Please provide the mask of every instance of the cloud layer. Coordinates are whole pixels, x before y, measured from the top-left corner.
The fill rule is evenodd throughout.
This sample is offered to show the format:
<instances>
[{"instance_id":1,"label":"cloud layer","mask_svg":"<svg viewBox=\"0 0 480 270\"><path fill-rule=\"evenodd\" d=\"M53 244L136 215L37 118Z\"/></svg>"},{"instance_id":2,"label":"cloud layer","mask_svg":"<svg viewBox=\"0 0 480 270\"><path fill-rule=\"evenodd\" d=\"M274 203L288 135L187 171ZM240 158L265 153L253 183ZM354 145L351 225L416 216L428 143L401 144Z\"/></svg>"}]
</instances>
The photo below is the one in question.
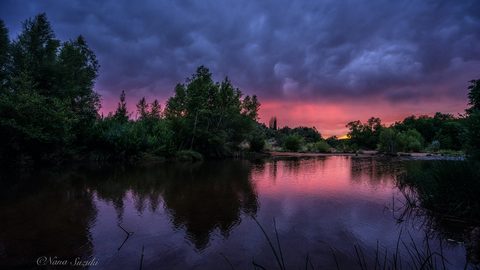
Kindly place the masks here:
<instances>
[{"instance_id":1,"label":"cloud layer","mask_svg":"<svg viewBox=\"0 0 480 270\"><path fill-rule=\"evenodd\" d=\"M385 1L381 0L319 1L141 1L105 0L45 1L2 1L0 15L15 37L23 20L40 12L46 12L59 38L68 39L83 34L99 58L101 69L96 88L108 101L124 89L132 96L156 96L163 99L172 94L175 83L181 82L200 65L207 65L219 80L228 75L244 92L259 95L263 101L332 102L380 100L386 104L416 103L428 100L442 100L465 101L467 81L480 76L480 1Z\"/></svg>"}]
</instances>

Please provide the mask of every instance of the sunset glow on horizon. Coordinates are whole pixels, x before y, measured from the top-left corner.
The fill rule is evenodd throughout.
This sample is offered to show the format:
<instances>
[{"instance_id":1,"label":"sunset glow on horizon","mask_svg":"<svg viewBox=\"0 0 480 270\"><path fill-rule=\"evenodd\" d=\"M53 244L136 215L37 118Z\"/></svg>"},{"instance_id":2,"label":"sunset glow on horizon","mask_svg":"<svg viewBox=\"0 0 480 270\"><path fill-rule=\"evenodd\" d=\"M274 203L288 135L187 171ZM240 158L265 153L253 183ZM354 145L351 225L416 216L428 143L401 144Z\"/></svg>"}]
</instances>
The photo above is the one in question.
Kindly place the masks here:
<instances>
[{"instance_id":1,"label":"sunset glow on horizon","mask_svg":"<svg viewBox=\"0 0 480 270\"><path fill-rule=\"evenodd\" d=\"M26 1L22 6L13 1L3 1L0 16L5 22L12 40L20 33L23 21L42 12L47 14L57 38L61 40L70 40L81 34L97 57L100 67L95 89L102 97L102 114L114 111L121 91L125 90L132 117L135 117L135 104L144 96L151 102L155 97L164 105L177 83L183 83L201 64L210 69L216 81L221 81L227 76L244 94L257 95L261 104L260 121L267 124L270 117L277 116L280 126L314 126L325 136L346 134L345 123L356 120L364 121L373 116L380 117L385 124L401 120L408 115L431 115L437 112L462 114L467 106L467 82L480 77L480 21L478 1L315 1L237 2L233 1L171 2L155 1L140 5L127 1L106 0L101 2L86 0L61 2L51 1Z\"/></svg>"},{"instance_id":2,"label":"sunset glow on horizon","mask_svg":"<svg viewBox=\"0 0 480 270\"><path fill-rule=\"evenodd\" d=\"M272 101L260 99L261 104L259 112L259 122L263 123L267 125L271 117L277 118L279 128L286 126L291 127L303 126L310 127L315 127L322 135L325 138L332 136L343 137L348 131L346 124L351 121L359 120L363 122L372 117L377 117L381 118L383 124L388 125L412 115L418 116L423 115L433 116L436 112L449 113L455 116L463 114L467 105L467 101L460 100L456 102L445 100L436 100L424 102L420 105L415 103L394 103L382 100L373 100L369 102L349 102L345 101L331 102L281 101ZM103 116L107 116L109 112L114 112L117 106L118 101L118 97L113 97L107 100L103 100L100 112ZM127 104L133 120L137 117L136 104L141 97L137 97L127 96ZM153 96L146 96L147 101L151 102L157 97ZM166 99L159 99L164 109Z\"/></svg>"}]
</instances>

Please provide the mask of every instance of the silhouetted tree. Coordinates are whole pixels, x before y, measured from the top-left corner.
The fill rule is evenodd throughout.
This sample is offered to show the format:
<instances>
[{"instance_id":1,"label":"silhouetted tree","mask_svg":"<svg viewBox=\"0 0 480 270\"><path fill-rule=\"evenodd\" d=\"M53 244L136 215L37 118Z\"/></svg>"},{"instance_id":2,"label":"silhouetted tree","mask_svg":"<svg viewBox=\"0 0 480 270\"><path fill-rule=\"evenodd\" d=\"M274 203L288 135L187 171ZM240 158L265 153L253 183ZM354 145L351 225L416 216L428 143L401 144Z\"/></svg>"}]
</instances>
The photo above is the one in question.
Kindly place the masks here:
<instances>
[{"instance_id":1,"label":"silhouetted tree","mask_svg":"<svg viewBox=\"0 0 480 270\"><path fill-rule=\"evenodd\" d=\"M137 108L138 118L139 120L143 120L147 118L149 115L149 106L145 99L145 97L142 97L139 101L136 106Z\"/></svg>"},{"instance_id":2,"label":"silhouetted tree","mask_svg":"<svg viewBox=\"0 0 480 270\"><path fill-rule=\"evenodd\" d=\"M150 107L150 111L149 116L156 119L160 119L161 117L161 106L156 98L151 104Z\"/></svg>"},{"instance_id":3,"label":"silhouetted tree","mask_svg":"<svg viewBox=\"0 0 480 270\"><path fill-rule=\"evenodd\" d=\"M30 91L35 91L40 94L46 96L55 96L57 88L55 86L57 78L57 53L61 43L56 38L44 12L31 19L26 20L23 25L23 29L17 39L13 42L11 52L13 60L12 65L12 83L15 91L26 80L31 81L31 87Z\"/></svg>"},{"instance_id":4,"label":"silhouetted tree","mask_svg":"<svg viewBox=\"0 0 480 270\"><path fill-rule=\"evenodd\" d=\"M269 122L269 127L270 129L277 130L277 119L275 116L271 118Z\"/></svg>"},{"instance_id":5,"label":"silhouetted tree","mask_svg":"<svg viewBox=\"0 0 480 270\"><path fill-rule=\"evenodd\" d=\"M117 106L117 108L114 115L113 114L114 119L115 119L120 122L127 122L129 119L129 113L127 107L125 92L126 91L122 91L120 96L120 100Z\"/></svg>"},{"instance_id":6,"label":"silhouetted tree","mask_svg":"<svg viewBox=\"0 0 480 270\"><path fill-rule=\"evenodd\" d=\"M467 132L468 152L471 157L476 160L480 160L480 80L472 80L470 86L468 87L469 91L468 98L469 96L469 103L470 107L466 111L468 116L467 119Z\"/></svg>"},{"instance_id":7,"label":"silhouetted tree","mask_svg":"<svg viewBox=\"0 0 480 270\"><path fill-rule=\"evenodd\" d=\"M383 127L379 118L372 117L364 124L360 121L349 122L346 126L349 130L347 135L351 141L352 144L356 145L356 147L371 149L375 149L377 146L380 133Z\"/></svg>"}]
</instances>

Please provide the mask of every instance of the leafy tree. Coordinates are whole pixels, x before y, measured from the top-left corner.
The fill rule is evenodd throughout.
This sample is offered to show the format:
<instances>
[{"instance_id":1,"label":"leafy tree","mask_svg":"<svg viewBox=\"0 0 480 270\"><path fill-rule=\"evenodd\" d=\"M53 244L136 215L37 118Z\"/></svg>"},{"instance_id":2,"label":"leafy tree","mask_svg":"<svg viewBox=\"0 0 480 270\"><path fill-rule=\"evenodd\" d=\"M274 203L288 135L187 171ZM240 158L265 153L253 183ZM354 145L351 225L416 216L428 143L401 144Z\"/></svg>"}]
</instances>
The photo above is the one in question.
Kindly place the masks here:
<instances>
[{"instance_id":1,"label":"leafy tree","mask_svg":"<svg viewBox=\"0 0 480 270\"><path fill-rule=\"evenodd\" d=\"M390 154L394 154L398 152L399 148L399 143L398 132L393 128L386 128L381 131L379 138L379 150L385 153Z\"/></svg>"},{"instance_id":2,"label":"leafy tree","mask_svg":"<svg viewBox=\"0 0 480 270\"><path fill-rule=\"evenodd\" d=\"M24 22L22 31L16 40L9 46L2 37L1 46L6 47L6 51L2 50L2 56L6 56L7 63L2 63L2 76L6 74L7 78L2 78L2 88L7 87L8 91L2 91L0 110L0 128L2 135L2 139L0 152L7 153L15 152L17 155L1 154L5 158L11 158L14 163L16 158L21 159L31 158L35 161L45 161L56 162L68 157L78 154L80 148L85 148L92 128L98 116L97 112L100 104L98 95L93 92L93 86L97 73L98 65L93 54L82 38L62 44L56 39L45 14L41 14ZM6 33L6 29L0 28L2 33Z\"/></svg>"},{"instance_id":3,"label":"leafy tree","mask_svg":"<svg viewBox=\"0 0 480 270\"><path fill-rule=\"evenodd\" d=\"M468 87L469 91L468 98L469 96L469 103L470 107L466 111L468 116L466 121L467 123L467 130L466 134L468 146L468 150L467 153L475 160L480 161L480 80L472 80L470 86Z\"/></svg>"},{"instance_id":4,"label":"leafy tree","mask_svg":"<svg viewBox=\"0 0 480 270\"><path fill-rule=\"evenodd\" d=\"M45 12L24 22L23 26L23 30L16 40L12 43L11 54L13 59L12 66L12 82L14 90L27 78L32 81L32 90L37 91L39 94L52 97L55 96L55 84L58 77L56 65L57 61L57 52L60 46L60 42L56 39L53 31L48 21Z\"/></svg>"},{"instance_id":5,"label":"leafy tree","mask_svg":"<svg viewBox=\"0 0 480 270\"><path fill-rule=\"evenodd\" d=\"M72 119L72 132L75 138L73 144L78 146L88 144L91 139L92 127L99 116L98 111L100 107L100 97L93 89L95 80L97 76L99 65L95 55L89 48L83 37L79 36L76 40L63 43L58 56L58 61L56 65L57 80L54 83L53 90L55 97L64 101L65 103L74 114L74 119Z\"/></svg>"},{"instance_id":6,"label":"leafy tree","mask_svg":"<svg viewBox=\"0 0 480 270\"><path fill-rule=\"evenodd\" d=\"M419 132L413 129L400 132L393 127L382 129L379 139L379 150L385 153L394 154L400 151L404 151L409 152L413 151L417 152L421 150L424 142L423 138Z\"/></svg>"},{"instance_id":7,"label":"leafy tree","mask_svg":"<svg viewBox=\"0 0 480 270\"><path fill-rule=\"evenodd\" d=\"M257 99L256 95L251 96L253 97L247 96L245 97L242 103L242 114L243 114L250 118L254 120L257 120L258 118L258 112L260 105L260 104Z\"/></svg>"},{"instance_id":8,"label":"leafy tree","mask_svg":"<svg viewBox=\"0 0 480 270\"><path fill-rule=\"evenodd\" d=\"M156 119L160 119L161 117L161 106L156 98L150 105L150 109L149 116L152 118Z\"/></svg>"},{"instance_id":9,"label":"leafy tree","mask_svg":"<svg viewBox=\"0 0 480 270\"><path fill-rule=\"evenodd\" d=\"M248 138L248 140L250 144L250 150L256 152L262 152L265 146L265 134L261 126L258 125L253 131L249 133Z\"/></svg>"},{"instance_id":10,"label":"leafy tree","mask_svg":"<svg viewBox=\"0 0 480 270\"><path fill-rule=\"evenodd\" d=\"M480 79L478 80L472 80L470 81L471 85L468 87L469 93L468 92L469 103L470 107L466 110L467 114L471 114L475 112L476 111L480 111Z\"/></svg>"},{"instance_id":11,"label":"leafy tree","mask_svg":"<svg viewBox=\"0 0 480 270\"><path fill-rule=\"evenodd\" d=\"M61 160L68 151L67 146L71 141L72 137L71 128L71 120L73 116L63 103L57 99L49 99L35 92L19 91L14 95L3 95L0 99L0 156L7 159L11 162L15 162L27 158L32 158L37 163L46 160L53 162Z\"/></svg>"},{"instance_id":12,"label":"leafy tree","mask_svg":"<svg viewBox=\"0 0 480 270\"><path fill-rule=\"evenodd\" d=\"M397 137L399 148L401 151L412 152L410 151L418 152L422 149L424 141L424 140L421 134L417 131L413 129L407 131L398 133L398 139Z\"/></svg>"},{"instance_id":13,"label":"leafy tree","mask_svg":"<svg viewBox=\"0 0 480 270\"><path fill-rule=\"evenodd\" d=\"M438 131L435 136L435 138L440 144L440 148L444 149L459 150L463 149L463 137L466 131L464 124L457 121L445 121L440 127Z\"/></svg>"},{"instance_id":14,"label":"leafy tree","mask_svg":"<svg viewBox=\"0 0 480 270\"><path fill-rule=\"evenodd\" d=\"M303 142L301 137L300 136L295 134L296 135L291 135L287 136L284 142L284 148L289 151L295 152L299 151L301 147Z\"/></svg>"},{"instance_id":15,"label":"leafy tree","mask_svg":"<svg viewBox=\"0 0 480 270\"><path fill-rule=\"evenodd\" d=\"M357 121L349 122L346 126L349 130L347 135L350 139L350 143L364 148L371 149L375 149L377 146L380 133L383 128L380 118L371 117L365 124L358 120Z\"/></svg>"},{"instance_id":16,"label":"leafy tree","mask_svg":"<svg viewBox=\"0 0 480 270\"><path fill-rule=\"evenodd\" d=\"M321 135L315 127L310 128L308 127L296 127L291 130L291 133L296 134L302 137L305 142L310 143L316 142L321 140L322 139Z\"/></svg>"},{"instance_id":17,"label":"leafy tree","mask_svg":"<svg viewBox=\"0 0 480 270\"><path fill-rule=\"evenodd\" d=\"M212 81L212 73L202 65L192 77L187 79L185 84L177 84L174 96L168 99L165 110L165 117L170 122L175 134L177 149L190 149L198 151L208 156L224 156L236 149L237 145L248 137L248 133L254 130L256 120L258 116L258 109L259 103L255 97L245 97L243 100L241 91L233 86L228 78L220 83Z\"/></svg>"}]
</instances>

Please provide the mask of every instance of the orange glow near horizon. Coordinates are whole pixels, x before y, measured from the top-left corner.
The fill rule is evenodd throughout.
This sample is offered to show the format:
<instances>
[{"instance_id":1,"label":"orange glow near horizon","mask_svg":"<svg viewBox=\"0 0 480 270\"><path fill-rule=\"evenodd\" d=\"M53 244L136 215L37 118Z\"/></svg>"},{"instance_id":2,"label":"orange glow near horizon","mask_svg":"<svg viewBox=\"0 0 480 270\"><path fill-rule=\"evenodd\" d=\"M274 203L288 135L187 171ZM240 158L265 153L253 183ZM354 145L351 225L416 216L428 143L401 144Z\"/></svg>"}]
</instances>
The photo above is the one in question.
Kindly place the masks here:
<instances>
[{"instance_id":1,"label":"orange glow near horizon","mask_svg":"<svg viewBox=\"0 0 480 270\"><path fill-rule=\"evenodd\" d=\"M377 117L381 118L383 124L388 125L401 120L410 115L433 115L437 112L456 114L463 113L466 106L466 101L445 100L441 100L410 102L401 102L393 103L380 99L367 102L361 101L299 101L277 100L265 100L260 98L261 105L259 112L259 121L267 125L271 117L276 116L279 127L287 126L292 127L301 126L314 127L321 133L324 138L335 135L338 137L344 137L348 130L345 126L348 122L358 120L364 122L371 117ZM110 112L114 112L118 102L118 97L110 96L105 96L102 102L102 106L100 113L106 116ZM136 119L136 109L135 104L138 102L139 98L127 95L127 104L132 118ZM153 96L146 96L147 102L151 102L156 98ZM159 99L163 110L165 100Z\"/></svg>"},{"instance_id":2,"label":"orange glow near horizon","mask_svg":"<svg viewBox=\"0 0 480 270\"><path fill-rule=\"evenodd\" d=\"M354 101L334 102L310 102L266 101L262 102L260 110L260 121L268 125L268 122L271 117L276 116L279 127L287 126L291 127L300 126L315 127L321 133L324 138L335 135L339 137L344 136L347 132L345 125L349 122L357 120L364 122L371 117L379 117L382 121L382 123L388 125L401 120L410 115L433 115L437 112L456 114L463 113L467 103L461 101L455 102L451 100L422 101L421 103L393 103L383 100L373 100L370 102L358 102Z\"/></svg>"}]
</instances>

